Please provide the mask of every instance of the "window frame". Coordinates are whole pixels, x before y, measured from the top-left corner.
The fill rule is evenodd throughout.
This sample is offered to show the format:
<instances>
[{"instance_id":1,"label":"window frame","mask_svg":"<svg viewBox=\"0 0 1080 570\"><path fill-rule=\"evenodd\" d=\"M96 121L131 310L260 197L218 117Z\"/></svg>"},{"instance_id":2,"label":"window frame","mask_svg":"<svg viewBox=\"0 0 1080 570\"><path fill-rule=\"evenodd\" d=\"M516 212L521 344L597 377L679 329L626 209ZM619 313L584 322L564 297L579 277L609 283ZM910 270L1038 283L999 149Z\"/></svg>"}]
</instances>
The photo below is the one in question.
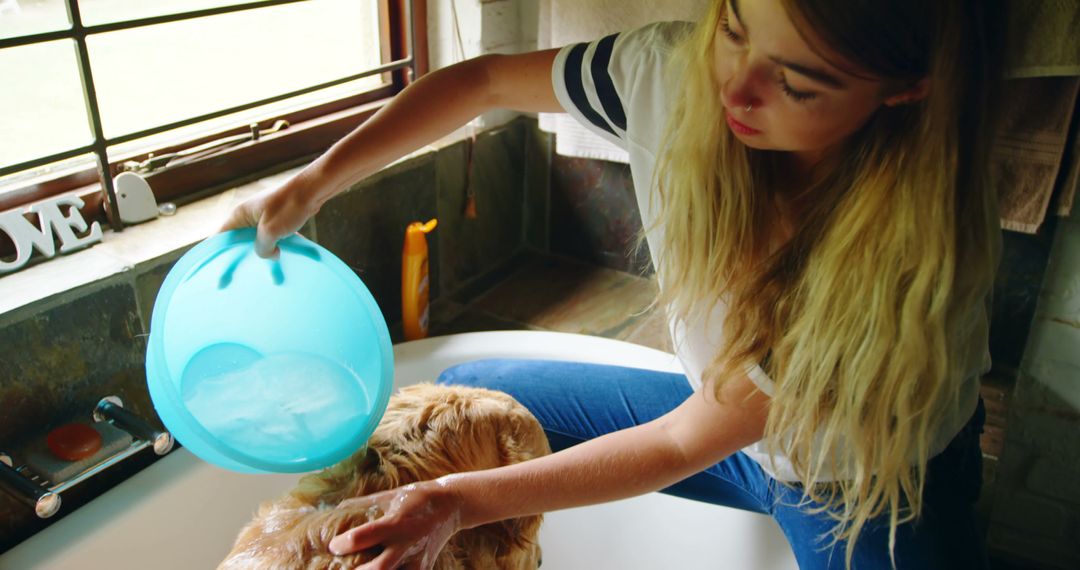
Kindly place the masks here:
<instances>
[{"instance_id":1,"label":"window frame","mask_svg":"<svg viewBox=\"0 0 1080 570\"><path fill-rule=\"evenodd\" d=\"M288 122L288 128L204 156L141 175L148 181L158 203L171 202L183 203L215 193L250 179L292 167L318 155L384 106L390 98L428 71L426 18L426 0L378 0L382 43L383 87L279 115L259 124L263 130L282 119ZM269 0L92 26L82 26L77 0L65 0L71 24L64 30L0 39L0 49L65 39L74 40L93 138L91 145L5 167L14 173L69 158L65 157L42 162L46 158L94 153L96 164L55 178L33 182L0 194L0 212L21 208L35 202L65 194L75 194L85 201L81 213L88 222L97 221L117 232L125 227L117 213L113 178L125 170L125 162L145 160L151 153L158 156L250 132L250 126L222 129L183 143L134 154L110 156L107 147L266 104L266 99L111 139L103 136L86 46L87 35L283 5L304 0ZM14 244L5 239L0 240L0 256L14 252Z\"/></svg>"}]
</instances>

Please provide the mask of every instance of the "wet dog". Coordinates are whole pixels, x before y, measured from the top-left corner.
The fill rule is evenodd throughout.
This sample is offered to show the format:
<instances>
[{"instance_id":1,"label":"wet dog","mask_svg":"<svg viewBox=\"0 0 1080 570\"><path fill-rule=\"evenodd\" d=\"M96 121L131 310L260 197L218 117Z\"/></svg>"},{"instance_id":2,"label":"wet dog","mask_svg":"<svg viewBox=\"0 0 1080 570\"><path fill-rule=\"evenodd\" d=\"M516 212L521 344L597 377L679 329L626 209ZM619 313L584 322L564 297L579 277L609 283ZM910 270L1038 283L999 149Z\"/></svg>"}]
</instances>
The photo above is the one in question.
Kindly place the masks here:
<instances>
[{"instance_id":1,"label":"wet dog","mask_svg":"<svg viewBox=\"0 0 1080 570\"><path fill-rule=\"evenodd\" d=\"M373 519L378 513L340 503L345 500L453 473L480 470L523 461L551 453L542 427L527 409L506 394L485 389L423 384L405 387L391 398L387 410L365 448L350 458L319 473L303 477L296 488L280 499L262 504L253 521L246 525L218 570L326 570L351 569L374 558L377 552L365 552L339 557L329 553L327 546L333 536ZM455 534L435 561L435 570L500 569L537 569L540 559L538 536L542 516L529 516L477 527Z\"/></svg>"}]
</instances>

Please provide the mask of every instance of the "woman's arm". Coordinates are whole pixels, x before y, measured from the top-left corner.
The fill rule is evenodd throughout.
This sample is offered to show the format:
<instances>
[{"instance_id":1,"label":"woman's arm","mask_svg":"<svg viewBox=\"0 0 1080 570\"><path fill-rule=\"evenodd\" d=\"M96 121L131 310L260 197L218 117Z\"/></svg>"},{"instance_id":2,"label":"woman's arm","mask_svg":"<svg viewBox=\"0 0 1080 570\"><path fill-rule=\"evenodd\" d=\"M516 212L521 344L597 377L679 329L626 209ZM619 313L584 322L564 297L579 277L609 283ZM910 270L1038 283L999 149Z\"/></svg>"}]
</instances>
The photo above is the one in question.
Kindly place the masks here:
<instances>
[{"instance_id":1,"label":"woman's arm","mask_svg":"<svg viewBox=\"0 0 1080 570\"><path fill-rule=\"evenodd\" d=\"M728 382L718 402L708 386L662 417L648 423L600 437L549 456L495 469L447 476L439 480L353 500L378 505L386 516L337 536L330 546L335 553L355 552L381 544L385 550L370 568L394 568L408 559L424 569L454 532L499 520L615 500L665 488L704 469L762 437L769 400L745 377Z\"/></svg>"},{"instance_id":2,"label":"woman's arm","mask_svg":"<svg viewBox=\"0 0 1080 570\"><path fill-rule=\"evenodd\" d=\"M282 186L244 202L232 214L221 229L258 226L256 251L264 257L273 254L277 240L298 230L328 199L397 159L455 130L491 108L505 108L529 112L562 112L551 83L551 68L558 49L515 55L486 55L449 66L422 77L398 94L393 100Z\"/></svg>"},{"instance_id":3,"label":"woman's arm","mask_svg":"<svg viewBox=\"0 0 1080 570\"><path fill-rule=\"evenodd\" d=\"M333 195L397 159L448 134L484 112L494 108L507 108L520 111L562 112L551 83L551 69L557 49L518 55L486 55L444 68L422 77L403 91L371 118L332 147L312 165L313 174L320 177L323 185L315 191L315 200L320 204Z\"/></svg>"}]
</instances>

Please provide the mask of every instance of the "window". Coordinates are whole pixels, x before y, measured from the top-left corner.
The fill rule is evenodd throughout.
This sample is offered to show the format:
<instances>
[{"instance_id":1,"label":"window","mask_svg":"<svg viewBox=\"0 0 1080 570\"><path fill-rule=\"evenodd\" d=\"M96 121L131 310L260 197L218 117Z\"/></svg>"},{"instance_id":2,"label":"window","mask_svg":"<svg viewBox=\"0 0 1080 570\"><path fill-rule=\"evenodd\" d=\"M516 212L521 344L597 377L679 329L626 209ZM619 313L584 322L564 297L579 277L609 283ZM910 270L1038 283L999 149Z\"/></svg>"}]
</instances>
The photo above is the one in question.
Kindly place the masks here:
<instances>
[{"instance_id":1,"label":"window","mask_svg":"<svg viewBox=\"0 0 1080 570\"><path fill-rule=\"evenodd\" d=\"M419 0L0 0L0 212L53 196L74 191L85 200L84 217L108 222L115 230L123 227L115 215L112 178L125 170L139 171L150 183L158 202L182 201L261 172L288 167L316 155L353 128L426 68L424 40L425 1Z\"/></svg>"}]
</instances>

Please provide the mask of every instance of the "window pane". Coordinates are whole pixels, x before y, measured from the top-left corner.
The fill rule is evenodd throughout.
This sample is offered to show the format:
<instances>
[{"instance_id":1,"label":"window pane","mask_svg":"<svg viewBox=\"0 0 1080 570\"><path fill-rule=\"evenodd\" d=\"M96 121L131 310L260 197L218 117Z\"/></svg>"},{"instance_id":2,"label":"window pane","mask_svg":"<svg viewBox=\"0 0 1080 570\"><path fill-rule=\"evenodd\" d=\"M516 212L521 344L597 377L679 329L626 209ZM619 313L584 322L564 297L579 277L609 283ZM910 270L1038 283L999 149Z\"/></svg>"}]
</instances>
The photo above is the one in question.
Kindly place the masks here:
<instances>
[{"instance_id":1,"label":"window pane","mask_svg":"<svg viewBox=\"0 0 1080 570\"><path fill-rule=\"evenodd\" d=\"M378 2L357 0L314 0L305 2L90 36L87 40L105 134L111 138L330 81L380 65ZM366 85L378 86L382 80L373 76Z\"/></svg>"},{"instance_id":2,"label":"window pane","mask_svg":"<svg viewBox=\"0 0 1080 570\"><path fill-rule=\"evenodd\" d=\"M0 167L6 166L84 146L93 141L85 106L73 40L62 40L0 50L0 77L4 78L0 98Z\"/></svg>"},{"instance_id":3,"label":"window pane","mask_svg":"<svg viewBox=\"0 0 1080 570\"><path fill-rule=\"evenodd\" d=\"M111 160L115 162L134 155L138 155L164 147L175 145L241 125L248 125L256 122L265 128L270 126L269 120L285 114L342 98L370 88L371 78L365 78L268 105L262 106L172 130L109 147L108 152Z\"/></svg>"},{"instance_id":4,"label":"window pane","mask_svg":"<svg viewBox=\"0 0 1080 570\"><path fill-rule=\"evenodd\" d=\"M255 0L181 0L80 0L80 11L84 25L93 25L182 13L227 6L241 5L257 1ZM362 2L370 0L357 0Z\"/></svg>"},{"instance_id":5,"label":"window pane","mask_svg":"<svg viewBox=\"0 0 1080 570\"><path fill-rule=\"evenodd\" d=\"M0 0L0 38L6 38L17 37L46 32L69 29L70 25L65 0Z\"/></svg>"},{"instance_id":6,"label":"window pane","mask_svg":"<svg viewBox=\"0 0 1080 570\"><path fill-rule=\"evenodd\" d=\"M27 186L41 183L85 169L96 164L96 157L92 154L84 154L62 161L45 165L34 169L14 173L0 178L0 196L13 190L18 190Z\"/></svg>"}]
</instances>

